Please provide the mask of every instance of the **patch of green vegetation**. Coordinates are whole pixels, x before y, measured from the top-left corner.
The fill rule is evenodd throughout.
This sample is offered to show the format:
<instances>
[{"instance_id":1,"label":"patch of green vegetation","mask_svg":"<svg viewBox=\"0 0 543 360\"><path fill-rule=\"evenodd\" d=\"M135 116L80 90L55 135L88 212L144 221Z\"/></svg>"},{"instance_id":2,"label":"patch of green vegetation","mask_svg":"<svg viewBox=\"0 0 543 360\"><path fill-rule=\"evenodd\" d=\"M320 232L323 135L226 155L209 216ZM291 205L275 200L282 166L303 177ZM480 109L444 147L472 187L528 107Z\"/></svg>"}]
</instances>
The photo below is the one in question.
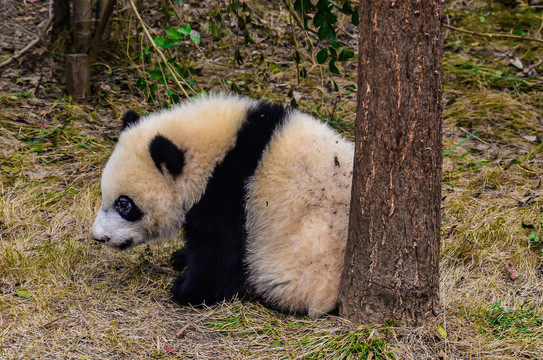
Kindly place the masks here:
<instances>
[{"instance_id":1,"label":"patch of green vegetation","mask_svg":"<svg viewBox=\"0 0 543 360\"><path fill-rule=\"evenodd\" d=\"M532 8L521 6L512 9L504 10L499 7L493 7L490 11L488 6L474 7L465 7L454 5L447 7L446 14L454 26L474 33L468 33L452 30L446 30L444 65L444 73L445 87L452 89L467 88L474 92L484 89L509 90L515 92L533 92L542 90L542 84L538 75L541 65L539 61L543 55L543 49L538 43L503 37L499 35L511 35L538 38L541 30L541 17L539 12Z\"/></svg>"},{"instance_id":2,"label":"patch of green vegetation","mask_svg":"<svg viewBox=\"0 0 543 360\"><path fill-rule=\"evenodd\" d=\"M536 34L539 29L541 22L540 14L534 9L526 7L518 7L506 10L496 7L489 11L488 7L477 9L463 9L457 10L452 7L448 7L445 12L457 21L456 26L468 29L473 31L487 33L511 33L525 36Z\"/></svg>"},{"instance_id":3,"label":"patch of green vegetation","mask_svg":"<svg viewBox=\"0 0 543 360\"><path fill-rule=\"evenodd\" d=\"M477 321L481 326L481 331L485 332L489 335L497 339L512 341L520 337L527 339L539 339L543 338L543 313L534 305L529 301L525 301L519 308L508 308L502 300L490 305L480 313L484 316Z\"/></svg>"},{"instance_id":4,"label":"patch of green vegetation","mask_svg":"<svg viewBox=\"0 0 543 360\"><path fill-rule=\"evenodd\" d=\"M526 224L522 221L522 228L529 229L530 232L526 239L528 246L537 249L543 253L543 220L539 220L534 224Z\"/></svg>"},{"instance_id":5,"label":"patch of green vegetation","mask_svg":"<svg viewBox=\"0 0 543 360\"><path fill-rule=\"evenodd\" d=\"M498 29L502 31L524 36L536 34L539 29L540 31L541 21L541 14L526 7L519 7L512 11L498 11L492 12L489 22L496 24Z\"/></svg>"},{"instance_id":6,"label":"patch of green vegetation","mask_svg":"<svg viewBox=\"0 0 543 360\"><path fill-rule=\"evenodd\" d=\"M501 66L495 66L488 64L484 65L477 63L481 61L471 58L469 59L455 59L458 61L451 61L445 62L443 68L444 72L445 86L452 84L455 86L459 85L469 87L474 86L479 88L484 86L493 89L508 89L516 91L527 91L539 89L541 86L539 81L521 77L515 74L519 71Z\"/></svg>"},{"instance_id":7,"label":"patch of green vegetation","mask_svg":"<svg viewBox=\"0 0 543 360\"><path fill-rule=\"evenodd\" d=\"M288 357L310 359L319 359L331 357L335 359L394 359L395 357L389 349L387 341L378 333L377 329L346 329L339 326L335 318L314 319L300 318L289 316L277 316L258 305L245 306L239 305L233 305L226 313L218 314L203 323L207 327L220 332L226 336L252 336L260 343L266 343L270 354L283 354ZM247 351L257 351L250 347Z\"/></svg>"},{"instance_id":8,"label":"patch of green vegetation","mask_svg":"<svg viewBox=\"0 0 543 360\"><path fill-rule=\"evenodd\" d=\"M310 336L302 337L297 344L292 344L309 350L304 357L310 359L321 359L332 355L336 359L395 359L394 354L387 349L387 342L383 339L371 339L369 332L351 332L346 334L319 336Z\"/></svg>"},{"instance_id":9,"label":"patch of green vegetation","mask_svg":"<svg viewBox=\"0 0 543 360\"><path fill-rule=\"evenodd\" d=\"M526 104L518 98L509 93L494 91L470 91L463 94L454 95L445 108L443 115L446 121L453 122L454 126L469 129L471 134L474 129L479 130L475 137L487 140L498 140L510 142L526 141L523 137L528 132L537 134L539 126L537 118L537 110Z\"/></svg>"}]
</instances>

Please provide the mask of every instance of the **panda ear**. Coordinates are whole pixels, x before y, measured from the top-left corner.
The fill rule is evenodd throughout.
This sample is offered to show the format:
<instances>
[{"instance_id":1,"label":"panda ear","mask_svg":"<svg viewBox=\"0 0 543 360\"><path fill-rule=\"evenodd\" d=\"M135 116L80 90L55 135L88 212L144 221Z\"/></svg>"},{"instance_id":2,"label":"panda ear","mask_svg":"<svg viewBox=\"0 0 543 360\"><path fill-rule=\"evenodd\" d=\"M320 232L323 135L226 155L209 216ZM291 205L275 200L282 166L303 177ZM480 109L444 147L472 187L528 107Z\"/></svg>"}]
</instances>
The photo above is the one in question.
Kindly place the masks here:
<instances>
[{"instance_id":1,"label":"panda ear","mask_svg":"<svg viewBox=\"0 0 543 360\"><path fill-rule=\"evenodd\" d=\"M135 112L131 110L129 110L123 115L122 120L122 127L121 132L125 130L127 127L136 123L140 120L140 116Z\"/></svg>"},{"instance_id":2,"label":"panda ear","mask_svg":"<svg viewBox=\"0 0 543 360\"><path fill-rule=\"evenodd\" d=\"M149 150L151 157L159 171L163 173L162 163L170 174L175 177L181 173L185 162L184 152L175 145L175 144L165 137L161 135L156 135L149 144Z\"/></svg>"}]
</instances>

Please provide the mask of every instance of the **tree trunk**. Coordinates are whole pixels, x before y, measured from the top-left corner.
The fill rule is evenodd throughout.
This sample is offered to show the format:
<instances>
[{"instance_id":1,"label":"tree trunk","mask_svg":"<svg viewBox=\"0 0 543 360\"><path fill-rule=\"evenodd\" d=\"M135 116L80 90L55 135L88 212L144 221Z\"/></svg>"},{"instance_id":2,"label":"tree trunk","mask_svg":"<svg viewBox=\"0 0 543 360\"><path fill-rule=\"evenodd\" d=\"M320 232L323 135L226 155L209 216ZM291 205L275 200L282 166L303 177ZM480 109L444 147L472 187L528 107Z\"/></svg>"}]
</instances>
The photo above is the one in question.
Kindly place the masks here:
<instances>
[{"instance_id":1,"label":"tree trunk","mask_svg":"<svg viewBox=\"0 0 543 360\"><path fill-rule=\"evenodd\" d=\"M52 28L53 38L55 38L61 34L65 33L68 29L70 25L70 0L53 0L53 19Z\"/></svg>"},{"instance_id":2,"label":"tree trunk","mask_svg":"<svg viewBox=\"0 0 543 360\"><path fill-rule=\"evenodd\" d=\"M94 35L94 39L92 43L91 48L89 55L89 62L93 64L96 60L102 42L109 38L110 18L113 12L114 6L116 4L116 0L100 0L98 3L99 6L97 11L99 20L98 26Z\"/></svg>"},{"instance_id":3,"label":"tree trunk","mask_svg":"<svg viewBox=\"0 0 543 360\"><path fill-rule=\"evenodd\" d=\"M87 54L67 54L66 69L66 84L68 93L72 96L75 101L83 100L90 95L89 68L89 63Z\"/></svg>"},{"instance_id":4,"label":"tree trunk","mask_svg":"<svg viewBox=\"0 0 543 360\"><path fill-rule=\"evenodd\" d=\"M118 0L98 0L97 7L97 19L99 22L95 37L102 41L107 41L110 37L110 18L113 12L113 10ZM105 27L102 30L101 27ZM99 29L101 29L98 35Z\"/></svg>"},{"instance_id":5,"label":"tree trunk","mask_svg":"<svg viewBox=\"0 0 543 360\"><path fill-rule=\"evenodd\" d=\"M391 319L409 326L418 326L436 315L438 305L441 180L442 156L441 107L442 85L442 48L441 23L443 0L361 0L360 5L358 102L355 135L356 140L349 231L339 303L340 315L356 323L379 324Z\"/></svg>"},{"instance_id":6,"label":"tree trunk","mask_svg":"<svg viewBox=\"0 0 543 360\"><path fill-rule=\"evenodd\" d=\"M86 53L89 47L91 42L92 20L92 13L91 0L74 0L73 5L73 19L74 27L73 31L74 37L74 53Z\"/></svg>"}]
</instances>

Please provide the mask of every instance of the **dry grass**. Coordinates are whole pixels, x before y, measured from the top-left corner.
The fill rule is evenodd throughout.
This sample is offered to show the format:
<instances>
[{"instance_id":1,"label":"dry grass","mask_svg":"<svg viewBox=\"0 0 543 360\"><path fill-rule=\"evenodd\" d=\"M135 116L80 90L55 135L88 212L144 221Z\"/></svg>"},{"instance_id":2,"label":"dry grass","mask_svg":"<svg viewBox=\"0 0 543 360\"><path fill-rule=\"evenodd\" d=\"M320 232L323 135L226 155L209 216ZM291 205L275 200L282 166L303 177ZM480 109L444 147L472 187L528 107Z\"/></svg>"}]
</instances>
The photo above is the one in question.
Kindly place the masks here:
<instances>
[{"instance_id":1,"label":"dry grass","mask_svg":"<svg viewBox=\"0 0 543 360\"><path fill-rule=\"evenodd\" d=\"M121 359L226 358L281 359L285 358L376 359L543 359L543 239L543 212L540 193L543 174L542 116L542 65L535 66L536 75L522 74L508 62L516 57L528 68L543 57L543 50L529 43L482 39L458 33L446 32L444 133L443 216L441 276L441 309L437 320L419 329L407 329L389 324L376 328L359 327L332 316L317 320L279 314L268 310L249 299L239 299L202 309L182 308L169 301L168 292L175 275L168 263L168 255L179 246L173 240L120 253L94 243L87 234L99 204L99 174L114 144L117 128L114 121L128 106L143 111L157 110L158 105L145 103L143 95L131 89L142 68L140 62L129 66L125 50L113 54L112 71L98 65L95 74L95 98L90 106L72 104L70 99L38 98L18 75L3 80L29 93L5 92L0 95L0 346L1 359ZM311 60L305 35L290 27L286 9L251 1L251 11L261 26L252 26L256 44L245 45L233 21L222 41L214 42L201 25L201 52L186 44L180 58L197 68L197 88L220 90L225 86L258 98L265 97L289 104L294 98L301 108L329 121L350 138L355 106L355 75L353 62L340 68L344 77L334 77L341 91L335 92L324 68ZM533 37L541 37L542 13L525 8L487 12L486 1L451 2L447 12L450 23L480 32L509 32L518 29ZM209 9L188 0L181 23L200 24L209 21ZM119 48L137 50L133 18L121 18ZM296 83L298 72L291 61L294 46L301 52L309 78ZM45 80L43 86L58 94L55 79ZM241 49L244 64L234 64L234 49ZM354 42L343 33L342 41Z\"/></svg>"}]
</instances>

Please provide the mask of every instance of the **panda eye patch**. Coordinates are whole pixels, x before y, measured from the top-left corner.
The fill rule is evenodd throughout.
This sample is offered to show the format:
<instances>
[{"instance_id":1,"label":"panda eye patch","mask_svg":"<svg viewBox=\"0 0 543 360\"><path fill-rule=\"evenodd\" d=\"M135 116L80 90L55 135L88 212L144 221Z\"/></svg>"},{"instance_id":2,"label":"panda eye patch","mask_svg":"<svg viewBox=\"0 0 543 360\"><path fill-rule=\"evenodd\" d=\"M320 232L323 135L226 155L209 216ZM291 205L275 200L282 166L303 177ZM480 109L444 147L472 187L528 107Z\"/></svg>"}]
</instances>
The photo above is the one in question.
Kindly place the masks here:
<instances>
[{"instance_id":1,"label":"panda eye patch","mask_svg":"<svg viewBox=\"0 0 543 360\"><path fill-rule=\"evenodd\" d=\"M130 197L122 195L115 202L115 209L125 220L134 222L142 218L143 214L137 206Z\"/></svg>"}]
</instances>

